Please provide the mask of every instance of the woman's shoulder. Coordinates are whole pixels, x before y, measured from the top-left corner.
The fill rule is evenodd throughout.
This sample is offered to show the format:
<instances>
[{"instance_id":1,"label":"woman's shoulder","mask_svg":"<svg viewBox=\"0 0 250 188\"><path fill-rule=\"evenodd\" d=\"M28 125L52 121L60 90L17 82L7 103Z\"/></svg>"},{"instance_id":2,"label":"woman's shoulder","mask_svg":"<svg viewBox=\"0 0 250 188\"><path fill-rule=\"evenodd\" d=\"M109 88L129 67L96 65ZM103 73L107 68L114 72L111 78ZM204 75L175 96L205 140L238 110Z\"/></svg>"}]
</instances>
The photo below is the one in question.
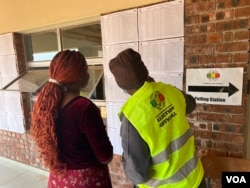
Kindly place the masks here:
<instances>
[{"instance_id":1,"label":"woman's shoulder","mask_svg":"<svg viewBox=\"0 0 250 188\"><path fill-rule=\"evenodd\" d=\"M86 113L90 112L95 113L93 112L98 112L98 108L90 99L80 96L78 96L73 99L66 105L62 108L61 113L68 113L73 114L79 116L80 116Z\"/></svg>"},{"instance_id":2,"label":"woman's shoulder","mask_svg":"<svg viewBox=\"0 0 250 188\"><path fill-rule=\"evenodd\" d=\"M79 96L75 97L73 100L72 98L71 104L74 106L95 106L95 104L89 99L85 97L81 96Z\"/></svg>"}]
</instances>

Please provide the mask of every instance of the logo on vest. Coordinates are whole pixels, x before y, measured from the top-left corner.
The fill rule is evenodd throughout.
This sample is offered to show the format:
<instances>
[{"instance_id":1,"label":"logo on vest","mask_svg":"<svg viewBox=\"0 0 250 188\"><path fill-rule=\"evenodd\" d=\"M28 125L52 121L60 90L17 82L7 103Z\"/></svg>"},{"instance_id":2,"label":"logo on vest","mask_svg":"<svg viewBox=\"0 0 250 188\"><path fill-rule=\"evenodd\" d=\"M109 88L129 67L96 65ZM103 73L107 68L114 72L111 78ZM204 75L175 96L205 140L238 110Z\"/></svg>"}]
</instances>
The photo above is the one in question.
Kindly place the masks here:
<instances>
[{"instance_id":1,"label":"logo on vest","mask_svg":"<svg viewBox=\"0 0 250 188\"><path fill-rule=\"evenodd\" d=\"M156 116L157 122L158 122L160 127L163 127L165 125L173 118L177 115L175 111L174 112L174 107L171 103L169 106L162 111L161 112L161 113Z\"/></svg>"},{"instance_id":2,"label":"logo on vest","mask_svg":"<svg viewBox=\"0 0 250 188\"><path fill-rule=\"evenodd\" d=\"M150 97L150 102L151 106L160 110L164 108L165 106L165 99L164 95L157 91L156 91L152 93Z\"/></svg>"}]
</instances>

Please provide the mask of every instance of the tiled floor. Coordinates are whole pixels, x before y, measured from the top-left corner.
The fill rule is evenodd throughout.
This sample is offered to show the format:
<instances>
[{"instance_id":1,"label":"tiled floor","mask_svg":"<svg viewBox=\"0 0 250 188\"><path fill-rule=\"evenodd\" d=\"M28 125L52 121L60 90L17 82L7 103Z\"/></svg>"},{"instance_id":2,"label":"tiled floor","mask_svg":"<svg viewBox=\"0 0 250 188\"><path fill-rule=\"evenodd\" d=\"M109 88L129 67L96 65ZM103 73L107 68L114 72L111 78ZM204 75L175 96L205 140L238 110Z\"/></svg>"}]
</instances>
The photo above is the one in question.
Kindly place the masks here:
<instances>
[{"instance_id":1,"label":"tiled floor","mask_svg":"<svg viewBox=\"0 0 250 188\"><path fill-rule=\"evenodd\" d=\"M48 172L26 165L17 162L0 156L0 188L46 188L47 186Z\"/></svg>"}]
</instances>

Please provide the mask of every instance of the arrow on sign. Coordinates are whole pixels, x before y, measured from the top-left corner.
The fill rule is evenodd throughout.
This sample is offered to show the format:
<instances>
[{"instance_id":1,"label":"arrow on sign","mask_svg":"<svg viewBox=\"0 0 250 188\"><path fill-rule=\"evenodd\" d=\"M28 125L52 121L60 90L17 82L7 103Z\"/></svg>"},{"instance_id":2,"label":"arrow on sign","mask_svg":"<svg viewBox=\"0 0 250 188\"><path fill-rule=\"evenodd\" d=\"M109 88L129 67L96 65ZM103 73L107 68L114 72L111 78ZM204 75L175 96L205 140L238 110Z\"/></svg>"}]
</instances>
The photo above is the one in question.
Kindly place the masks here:
<instances>
[{"instance_id":1,"label":"arrow on sign","mask_svg":"<svg viewBox=\"0 0 250 188\"><path fill-rule=\"evenodd\" d=\"M229 86L188 86L188 91L191 92L215 92L224 93L228 93L228 96L231 96L232 95L238 91L240 90L233 85L234 84L229 83Z\"/></svg>"}]
</instances>

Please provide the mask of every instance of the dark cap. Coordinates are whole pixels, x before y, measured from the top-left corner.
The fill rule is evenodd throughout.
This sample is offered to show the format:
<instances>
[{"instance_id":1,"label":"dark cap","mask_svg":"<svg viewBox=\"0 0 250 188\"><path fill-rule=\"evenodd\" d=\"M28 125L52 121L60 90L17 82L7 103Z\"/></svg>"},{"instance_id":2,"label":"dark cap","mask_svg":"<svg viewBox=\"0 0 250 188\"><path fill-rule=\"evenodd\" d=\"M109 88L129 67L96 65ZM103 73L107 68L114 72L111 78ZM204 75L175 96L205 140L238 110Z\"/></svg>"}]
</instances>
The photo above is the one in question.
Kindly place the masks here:
<instances>
[{"instance_id":1,"label":"dark cap","mask_svg":"<svg viewBox=\"0 0 250 188\"><path fill-rule=\"evenodd\" d=\"M115 79L119 87L125 90L132 89L137 89L141 87L147 79L148 77L148 72L147 67L146 67L141 59L141 55L137 52L130 48L121 52L114 58L110 60L109 65L110 70L114 76Z\"/></svg>"}]
</instances>

